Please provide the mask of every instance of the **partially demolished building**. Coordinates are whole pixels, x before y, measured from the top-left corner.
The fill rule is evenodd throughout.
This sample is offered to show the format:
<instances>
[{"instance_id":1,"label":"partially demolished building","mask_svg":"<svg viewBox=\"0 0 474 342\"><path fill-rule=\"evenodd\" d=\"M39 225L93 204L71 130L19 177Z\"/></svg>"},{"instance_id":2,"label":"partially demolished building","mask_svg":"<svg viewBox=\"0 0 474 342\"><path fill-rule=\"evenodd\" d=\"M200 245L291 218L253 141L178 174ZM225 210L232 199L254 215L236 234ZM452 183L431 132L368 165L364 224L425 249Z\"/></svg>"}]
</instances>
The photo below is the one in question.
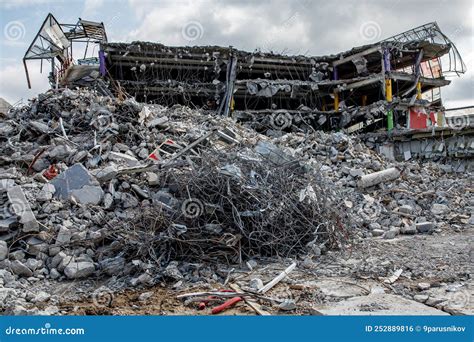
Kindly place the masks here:
<instances>
[{"instance_id":1,"label":"partially demolished building","mask_svg":"<svg viewBox=\"0 0 474 342\"><path fill-rule=\"evenodd\" d=\"M316 129L369 133L377 132L375 141L381 141L389 155L399 156L406 153L399 144L385 143L395 130L402 140L413 139L413 131L428 131L444 137L452 135L472 135L471 108L466 109L468 115L446 119L441 96L441 88L451 83L445 76L462 74L467 70L456 47L435 23L426 24L376 43L354 48L348 51L328 56L288 56L259 52L248 52L217 46L171 47L156 43L142 42L122 43L108 42L103 24L81 20L75 25L60 25L50 14L39 34L46 31L55 36L46 46L47 54L38 54L33 58L31 52L39 46L34 41L25 56L25 61L36 57L60 60L60 66L53 70L51 78L58 87L90 86L98 88L102 93L122 98L132 96L142 102L166 105L181 104L210 111L225 116L231 116L260 132L271 134L294 130L310 131ZM72 45L78 39L99 45L98 56L83 59L73 66ZM461 143L456 136L450 148L441 147L442 152L466 153L466 148L474 148L472 139L463 137ZM432 142L409 151L409 155L440 149L436 142Z\"/></svg>"},{"instance_id":2,"label":"partially demolished building","mask_svg":"<svg viewBox=\"0 0 474 342\"><path fill-rule=\"evenodd\" d=\"M446 74L466 71L455 47L433 23L383 41L336 55L322 57L286 56L218 47L167 47L160 44L139 42L109 43L103 24L80 19L76 24L63 25L49 14L23 59L26 67L31 59L51 61L51 88L23 105L7 106L0 115L0 291L0 315L107 314L217 314L227 309L226 314L337 314L356 302L357 314L375 313L408 314L472 314L472 301L461 306L449 296L468 298L472 291L472 245L474 218L474 175L471 171L454 173L473 165L472 108L444 110L439 88L449 84ZM439 160L415 161L436 156ZM73 52L82 56L74 61Z\"/></svg>"}]
</instances>

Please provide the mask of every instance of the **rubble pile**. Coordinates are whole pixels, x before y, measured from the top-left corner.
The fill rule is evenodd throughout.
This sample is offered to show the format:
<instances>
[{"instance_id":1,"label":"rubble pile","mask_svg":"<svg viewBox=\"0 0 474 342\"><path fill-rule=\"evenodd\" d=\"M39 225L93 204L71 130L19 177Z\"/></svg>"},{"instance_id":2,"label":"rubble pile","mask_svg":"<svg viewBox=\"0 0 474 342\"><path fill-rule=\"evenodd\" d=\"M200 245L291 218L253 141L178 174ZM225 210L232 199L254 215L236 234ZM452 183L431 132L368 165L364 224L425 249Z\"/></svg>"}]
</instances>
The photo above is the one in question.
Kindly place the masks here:
<instances>
[{"instance_id":1,"label":"rubble pile","mask_svg":"<svg viewBox=\"0 0 474 342\"><path fill-rule=\"evenodd\" d=\"M98 95L90 90L66 90L43 93L28 106L11 111L2 125L1 179L2 209L0 238L2 242L2 268L22 277L79 279L94 275L138 275L145 270L146 276L161 274L177 261L218 261L238 263L256 256L294 256L315 250L338 247L347 239L351 224L349 215L337 205L340 198L337 188L310 166L277 147L266 137L242 128L230 119L206 115L182 106L166 107L142 105L132 100L120 101Z\"/></svg>"},{"instance_id":2,"label":"rubble pile","mask_svg":"<svg viewBox=\"0 0 474 342\"><path fill-rule=\"evenodd\" d=\"M141 104L132 99L122 100L100 96L92 91L63 89L41 94L27 106L14 108L0 122L0 288L9 289L0 293L5 303L1 308L13 314L37 312L38 303L59 303L61 298L51 295L56 284L81 281L84 293L95 293L92 285L83 285L93 279L107 284L109 291L173 282L173 288L184 288L186 284L225 284L234 280L249 295L247 283L238 282L240 275L264 260L291 264L292 269L313 267L315 260L342 259L337 253L359 255L358 247L368 241L384 241L394 239L401 234L425 236L464 231L474 223L473 173L450 173L443 163L413 161L397 162L381 156L356 137L339 132L329 133L317 131L262 135L235 122L232 118L213 115L178 105L171 107ZM377 279L395 272L386 263L378 265L368 262L342 272L328 267L317 267L325 275L353 272ZM413 270L404 274L426 274L425 270L413 265ZM262 288L263 283L254 279L249 288ZM277 302L286 308L295 308L294 302ZM54 306L46 314L57 313L59 309ZM32 286L41 290L36 294L28 290Z\"/></svg>"},{"instance_id":3,"label":"rubble pile","mask_svg":"<svg viewBox=\"0 0 474 342\"><path fill-rule=\"evenodd\" d=\"M461 173L451 172L452 168L440 161L408 161L400 162L388 160L370 148L355 136L349 136L342 133L327 133L318 131L310 134L290 133L271 141L278 146L285 146L288 151L292 151L292 156L304 160L318 169L323 176L333 181L343 194L341 204L352 210L353 218L357 224L368 228L364 233L369 236L381 236L388 239L392 239L400 234L432 233L443 226L452 229L465 229L474 223L474 199L472 186L474 178L471 172ZM377 174L383 175L376 182L375 186L367 186L364 179ZM383 178L384 173L391 173L392 177Z\"/></svg>"}]
</instances>

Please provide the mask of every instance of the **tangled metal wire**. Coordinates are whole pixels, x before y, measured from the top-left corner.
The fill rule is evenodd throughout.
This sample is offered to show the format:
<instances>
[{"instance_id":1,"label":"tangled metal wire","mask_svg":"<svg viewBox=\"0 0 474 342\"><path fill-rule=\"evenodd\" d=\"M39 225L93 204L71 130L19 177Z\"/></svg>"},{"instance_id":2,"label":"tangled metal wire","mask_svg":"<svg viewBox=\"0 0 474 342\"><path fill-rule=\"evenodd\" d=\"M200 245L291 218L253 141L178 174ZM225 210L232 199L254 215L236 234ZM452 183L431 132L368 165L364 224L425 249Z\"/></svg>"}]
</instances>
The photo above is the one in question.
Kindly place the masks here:
<instances>
[{"instance_id":1,"label":"tangled metal wire","mask_svg":"<svg viewBox=\"0 0 474 342\"><path fill-rule=\"evenodd\" d=\"M197 260L239 262L244 258L256 256L294 256L306 252L315 246L325 245L329 248L339 246L347 237L347 229L350 225L348 215L337 209L337 195L323 178L298 161L274 161L247 148L238 150L227 151L203 150L199 159L193 160L193 167L163 171L161 188L169 188L175 202L172 206L156 203L143 211L139 217L131 222L125 222L113 233L122 237L123 251L131 257L149 258L159 262L166 262L170 260Z\"/></svg>"}]
</instances>

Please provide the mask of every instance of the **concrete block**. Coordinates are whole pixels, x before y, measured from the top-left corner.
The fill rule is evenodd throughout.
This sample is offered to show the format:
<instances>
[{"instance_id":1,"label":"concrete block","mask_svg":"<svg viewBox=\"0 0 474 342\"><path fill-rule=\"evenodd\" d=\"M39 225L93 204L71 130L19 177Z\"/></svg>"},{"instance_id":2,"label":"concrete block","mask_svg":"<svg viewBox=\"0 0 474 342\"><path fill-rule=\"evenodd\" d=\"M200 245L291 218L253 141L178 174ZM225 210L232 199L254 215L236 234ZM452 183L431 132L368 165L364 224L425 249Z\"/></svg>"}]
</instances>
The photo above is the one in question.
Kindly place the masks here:
<instances>
[{"instance_id":1,"label":"concrete block","mask_svg":"<svg viewBox=\"0 0 474 342\"><path fill-rule=\"evenodd\" d=\"M39 232L39 225L36 220L35 216L30 207L29 203L26 198L21 187L19 186L14 186L7 191L9 202L9 208L12 214L13 214L20 218L19 221L23 226L22 229L23 232Z\"/></svg>"},{"instance_id":2,"label":"concrete block","mask_svg":"<svg viewBox=\"0 0 474 342\"><path fill-rule=\"evenodd\" d=\"M70 195L73 190L80 189L86 185L93 185L93 179L91 175L87 169L83 165L78 163L70 167L52 180L51 183L56 187L55 196L61 199L69 199Z\"/></svg>"}]
</instances>

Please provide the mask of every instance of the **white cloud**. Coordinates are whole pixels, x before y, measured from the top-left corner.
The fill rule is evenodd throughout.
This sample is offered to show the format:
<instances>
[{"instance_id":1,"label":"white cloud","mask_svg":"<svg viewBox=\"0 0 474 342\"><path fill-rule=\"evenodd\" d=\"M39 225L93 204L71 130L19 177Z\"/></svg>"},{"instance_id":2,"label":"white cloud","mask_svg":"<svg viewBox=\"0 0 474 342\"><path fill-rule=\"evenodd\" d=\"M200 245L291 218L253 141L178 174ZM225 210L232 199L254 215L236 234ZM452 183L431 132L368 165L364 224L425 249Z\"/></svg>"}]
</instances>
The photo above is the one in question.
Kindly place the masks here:
<instances>
[{"instance_id":1,"label":"white cloud","mask_svg":"<svg viewBox=\"0 0 474 342\"><path fill-rule=\"evenodd\" d=\"M84 5L83 16L88 17L86 16L91 16L95 14L96 14L97 10L103 6L105 1L103 0L85 0Z\"/></svg>"},{"instance_id":2,"label":"white cloud","mask_svg":"<svg viewBox=\"0 0 474 342\"><path fill-rule=\"evenodd\" d=\"M28 65L30 78L32 85L32 89L28 89L26 77L23 65L18 63L18 64L9 65L5 66L0 69L0 97L2 97L10 103L13 104L21 100L25 101L30 98L49 89L49 85L47 77L49 70L47 62L43 64L43 73L40 75L39 68L39 63L29 62Z\"/></svg>"},{"instance_id":3,"label":"white cloud","mask_svg":"<svg viewBox=\"0 0 474 342\"><path fill-rule=\"evenodd\" d=\"M7 9L25 7L33 5L39 5L49 3L51 2L48 0L2 0L0 3L0 7L3 8Z\"/></svg>"},{"instance_id":4,"label":"white cloud","mask_svg":"<svg viewBox=\"0 0 474 342\"><path fill-rule=\"evenodd\" d=\"M258 47L268 50L282 51L287 48L293 51L299 51L310 43L308 16L303 13L304 9L290 3L278 1L278 6L269 6L268 2L263 3L247 2L235 3L216 0L183 2L176 2L166 1L157 6L152 3L133 0L129 3L141 23L138 28L130 32L126 40L146 40L159 42L168 45L230 45L243 49L253 50ZM186 35L187 29L196 36ZM192 31L191 26L197 31Z\"/></svg>"}]
</instances>

